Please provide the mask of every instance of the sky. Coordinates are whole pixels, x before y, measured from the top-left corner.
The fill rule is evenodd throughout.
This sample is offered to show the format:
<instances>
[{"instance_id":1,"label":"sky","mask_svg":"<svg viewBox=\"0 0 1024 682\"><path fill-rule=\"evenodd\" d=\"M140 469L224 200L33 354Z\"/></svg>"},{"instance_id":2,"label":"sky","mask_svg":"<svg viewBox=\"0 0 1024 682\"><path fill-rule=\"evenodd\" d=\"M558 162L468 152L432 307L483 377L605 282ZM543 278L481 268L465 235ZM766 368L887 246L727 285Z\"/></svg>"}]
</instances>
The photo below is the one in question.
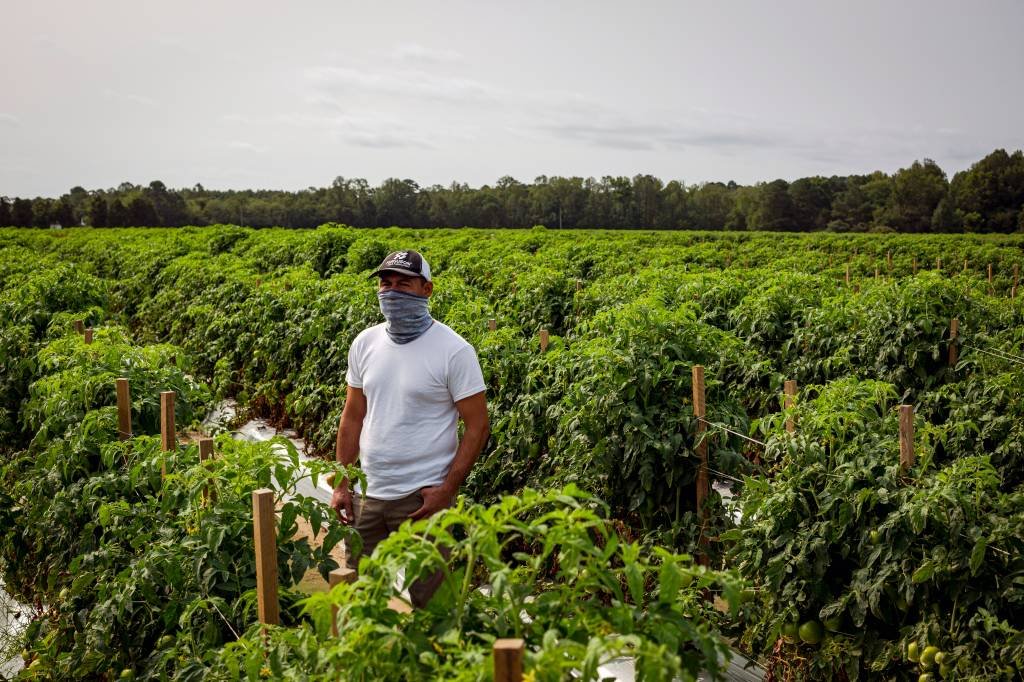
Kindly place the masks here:
<instances>
[{"instance_id":1,"label":"sky","mask_svg":"<svg viewBox=\"0 0 1024 682\"><path fill-rule=\"evenodd\" d=\"M1024 1L719 2L462 2L195 0L117 2L110 0L0 0L0 196L58 196L77 184L90 189L160 180L170 187L295 189L329 185L338 175L378 183L387 177L411 178L423 186L464 182L476 187L508 175L526 183L541 175L589 176L650 174L691 184L733 180L742 184L807 176L893 171L930 157L951 176L993 150L1024 148Z\"/></svg>"}]
</instances>

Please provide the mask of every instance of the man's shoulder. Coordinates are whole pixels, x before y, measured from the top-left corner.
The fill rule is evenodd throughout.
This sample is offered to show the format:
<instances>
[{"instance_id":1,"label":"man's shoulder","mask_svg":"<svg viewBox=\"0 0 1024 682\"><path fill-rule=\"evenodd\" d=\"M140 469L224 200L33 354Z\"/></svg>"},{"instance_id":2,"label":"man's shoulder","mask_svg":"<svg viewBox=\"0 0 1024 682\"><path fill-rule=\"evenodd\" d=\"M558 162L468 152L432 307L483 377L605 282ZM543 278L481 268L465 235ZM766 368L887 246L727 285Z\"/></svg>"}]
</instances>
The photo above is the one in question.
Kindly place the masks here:
<instances>
[{"instance_id":1,"label":"man's shoulder","mask_svg":"<svg viewBox=\"0 0 1024 682\"><path fill-rule=\"evenodd\" d=\"M366 328L357 334L355 338L352 342L352 347L360 346L368 343L372 343L377 340L386 333L385 331L386 323L381 323L376 325Z\"/></svg>"},{"instance_id":2,"label":"man's shoulder","mask_svg":"<svg viewBox=\"0 0 1024 682\"><path fill-rule=\"evenodd\" d=\"M455 331L440 321L434 320L433 331L436 342L442 345L453 353L461 350L465 348L473 348L470 343Z\"/></svg>"}]
</instances>

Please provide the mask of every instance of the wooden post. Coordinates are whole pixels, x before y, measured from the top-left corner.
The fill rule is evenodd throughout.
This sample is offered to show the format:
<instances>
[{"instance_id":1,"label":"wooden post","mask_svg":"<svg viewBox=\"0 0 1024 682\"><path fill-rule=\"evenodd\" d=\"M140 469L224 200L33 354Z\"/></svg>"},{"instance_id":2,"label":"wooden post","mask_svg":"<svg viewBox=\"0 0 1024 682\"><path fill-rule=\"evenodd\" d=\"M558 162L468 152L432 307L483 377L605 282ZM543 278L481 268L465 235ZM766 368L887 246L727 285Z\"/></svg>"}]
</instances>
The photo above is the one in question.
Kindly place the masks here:
<instances>
[{"instance_id":1,"label":"wooden post","mask_svg":"<svg viewBox=\"0 0 1024 682\"><path fill-rule=\"evenodd\" d=\"M120 440L127 440L132 437L131 418L131 408L129 382L128 378L116 378L116 393L118 416L118 432Z\"/></svg>"},{"instance_id":2,"label":"wooden post","mask_svg":"<svg viewBox=\"0 0 1024 682\"><path fill-rule=\"evenodd\" d=\"M900 405L899 428L900 454L900 467L902 472L907 472L914 463L914 409L912 405Z\"/></svg>"},{"instance_id":3,"label":"wooden post","mask_svg":"<svg viewBox=\"0 0 1024 682\"><path fill-rule=\"evenodd\" d=\"M966 257L963 262L963 272L967 273L968 269L968 260Z\"/></svg>"},{"instance_id":4,"label":"wooden post","mask_svg":"<svg viewBox=\"0 0 1024 682\"><path fill-rule=\"evenodd\" d=\"M580 292L582 289L582 281L578 279L575 282L575 288L576 292Z\"/></svg>"},{"instance_id":5,"label":"wooden post","mask_svg":"<svg viewBox=\"0 0 1024 682\"><path fill-rule=\"evenodd\" d=\"M493 645L494 672L493 677L494 682L521 682L523 674L522 665L525 643L523 639L496 639Z\"/></svg>"},{"instance_id":6,"label":"wooden post","mask_svg":"<svg viewBox=\"0 0 1024 682\"><path fill-rule=\"evenodd\" d=\"M1010 297L1013 300L1016 296L1017 290L1017 286L1015 285L1011 288Z\"/></svg>"},{"instance_id":7,"label":"wooden post","mask_svg":"<svg viewBox=\"0 0 1024 682\"><path fill-rule=\"evenodd\" d=\"M488 320L488 328L491 332L496 331L497 327L496 319L492 318Z\"/></svg>"},{"instance_id":8,"label":"wooden post","mask_svg":"<svg viewBox=\"0 0 1024 682\"><path fill-rule=\"evenodd\" d=\"M987 269L988 281L989 285L991 285L993 281L993 265L989 262Z\"/></svg>"},{"instance_id":9,"label":"wooden post","mask_svg":"<svg viewBox=\"0 0 1024 682\"><path fill-rule=\"evenodd\" d=\"M888 249L887 253L886 258L888 272L891 274L893 269L893 262L892 251Z\"/></svg>"},{"instance_id":10,"label":"wooden post","mask_svg":"<svg viewBox=\"0 0 1024 682\"><path fill-rule=\"evenodd\" d=\"M344 583L353 584L357 578L357 572L349 568L338 568L331 571L328 575L329 584L332 589L339 584ZM337 614L337 606L332 606L332 635L337 637L339 633L336 620Z\"/></svg>"},{"instance_id":11,"label":"wooden post","mask_svg":"<svg viewBox=\"0 0 1024 682\"><path fill-rule=\"evenodd\" d=\"M707 427L705 422L706 414L706 404L704 366L695 364L692 369L692 387L694 415L697 420L696 428L697 444L696 448L699 459L699 465L696 480L696 506L701 525L699 540L699 545L703 549L707 543L705 532L706 515L705 502L710 492L708 469L708 462L707 443L705 438ZM706 553L702 551L697 560L703 565L709 565Z\"/></svg>"},{"instance_id":12,"label":"wooden post","mask_svg":"<svg viewBox=\"0 0 1024 682\"><path fill-rule=\"evenodd\" d=\"M912 272L915 276L916 275L917 269L917 258L915 255L912 260Z\"/></svg>"},{"instance_id":13,"label":"wooden post","mask_svg":"<svg viewBox=\"0 0 1024 682\"><path fill-rule=\"evenodd\" d=\"M549 343L549 333L547 329L542 329L539 333L539 337L540 347L541 353L545 353L548 347Z\"/></svg>"},{"instance_id":14,"label":"wooden post","mask_svg":"<svg viewBox=\"0 0 1024 682\"><path fill-rule=\"evenodd\" d=\"M1013 287L1014 289L1018 286L1019 282L1019 264L1015 263L1013 267Z\"/></svg>"},{"instance_id":15,"label":"wooden post","mask_svg":"<svg viewBox=\"0 0 1024 682\"><path fill-rule=\"evenodd\" d=\"M876 266L874 276L876 281L877 279L878 281L880 274L880 269Z\"/></svg>"},{"instance_id":16,"label":"wooden post","mask_svg":"<svg viewBox=\"0 0 1024 682\"><path fill-rule=\"evenodd\" d=\"M83 320L75 320L73 323L74 330L79 334L84 334L85 328Z\"/></svg>"},{"instance_id":17,"label":"wooden post","mask_svg":"<svg viewBox=\"0 0 1024 682\"><path fill-rule=\"evenodd\" d=\"M175 431L175 393L172 391L163 391L160 393L161 415L161 449L165 451L170 451L176 448Z\"/></svg>"},{"instance_id":18,"label":"wooden post","mask_svg":"<svg viewBox=\"0 0 1024 682\"><path fill-rule=\"evenodd\" d=\"M942 270L942 261L941 257L936 257L936 268L937 272Z\"/></svg>"},{"instance_id":19,"label":"wooden post","mask_svg":"<svg viewBox=\"0 0 1024 682\"><path fill-rule=\"evenodd\" d=\"M950 367L955 367L958 360L958 338L959 322L958 318L952 318L950 324L950 336L948 352L948 363Z\"/></svg>"},{"instance_id":20,"label":"wooden post","mask_svg":"<svg viewBox=\"0 0 1024 682\"><path fill-rule=\"evenodd\" d=\"M172 391L163 391L160 395L161 431L161 450L165 452L173 451L176 446L175 411L175 393ZM163 476L166 477L166 462L163 462L161 471Z\"/></svg>"},{"instance_id":21,"label":"wooden post","mask_svg":"<svg viewBox=\"0 0 1024 682\"><path fill-rule=\"evenodd\" d=\"M93 341L93 328L86 328L84 331L84 344L91 344Z\"/></svg>"},{"instance_id":22,"label":"wooden post","mask_svg":"<svg viewBox=\"0 0 1024 682\"><path fill-rule=\"evenodd\" d=\"M785 393L784 405L787 410L795 406L795 398L797 391L797 384L796 380L786 380L784 383L784 395ZM795 423L794 419L791 415L786 422L786 431L790 433L795 433Z\"/></svg>"},{"instance_id":23,"label":"wooden post","mask_svg":"<svg viewBox=\"0 0 1024 682\"><path fill-rule=\"evenodd\" d=\"M252 492L253 506L254 539L256 558L258 613L260 623L277 625L280 621L279 612L276 537L275 495L271 489L259 489Z\"/></svg>"},{"instance_id":24,"label":"wooden post","mask_svg":"<svg viewBox=\"0 0 1024 682\"><path fill-rule=\"evenodd\" d=\"M850 270L850 265L848 264L846 265L845 276L845 282L848 286L850 283L850 277L851 279Z\"/></svg>"}]
</instances>

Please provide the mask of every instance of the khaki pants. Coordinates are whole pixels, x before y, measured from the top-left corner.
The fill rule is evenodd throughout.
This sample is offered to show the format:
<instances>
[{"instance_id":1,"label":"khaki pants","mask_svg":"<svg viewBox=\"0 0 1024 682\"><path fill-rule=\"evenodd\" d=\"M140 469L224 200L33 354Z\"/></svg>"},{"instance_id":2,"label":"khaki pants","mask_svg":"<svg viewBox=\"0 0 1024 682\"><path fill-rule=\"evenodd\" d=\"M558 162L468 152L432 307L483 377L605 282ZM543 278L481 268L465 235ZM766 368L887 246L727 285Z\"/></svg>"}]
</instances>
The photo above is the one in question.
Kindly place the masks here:
<instances>
[{"instance_id":1,"label":"khaki pants","mask_svg":"<svg viewBox=\"0 0 1024 682\"><path fill-rule=\"evenodd\" d=\"M360 554L347 553L346 560L349 568L357 569L361 554L371 555L379 543L398 528L411 514L422 506L423 498L418 490L406 497L394 500L384 500L353 494L354 529L358 532L363 542L363 548ZM444 573L440 570L425 579L415 581L408 587L413 606L420 608L424 607L444 580ZM443 549L443 553L447 558L448 552Z\"/></svg>"}]
</instances>

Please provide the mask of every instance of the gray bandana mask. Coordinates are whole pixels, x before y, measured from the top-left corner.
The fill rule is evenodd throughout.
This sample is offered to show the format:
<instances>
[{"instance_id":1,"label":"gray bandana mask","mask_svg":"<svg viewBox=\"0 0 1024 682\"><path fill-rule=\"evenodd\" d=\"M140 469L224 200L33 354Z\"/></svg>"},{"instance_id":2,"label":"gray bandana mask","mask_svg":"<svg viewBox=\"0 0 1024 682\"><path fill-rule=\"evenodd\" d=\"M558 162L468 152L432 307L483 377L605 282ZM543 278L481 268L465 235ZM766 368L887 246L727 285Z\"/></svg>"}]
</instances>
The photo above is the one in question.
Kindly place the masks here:
<instances>
[{"instance_id":1,"label":"gray bandana mask","mask_svg":"<svg viewBox=\"0 0 1024 682\"><path fill-rule=\"evenodd\" d=\"M433 322L428 310L428 298L408 293L395 291L377 292L381 311L387 322L386 331L391 340L398 344L403 344L411 342L426 332Z\"/></svg>"}]
</instances>

